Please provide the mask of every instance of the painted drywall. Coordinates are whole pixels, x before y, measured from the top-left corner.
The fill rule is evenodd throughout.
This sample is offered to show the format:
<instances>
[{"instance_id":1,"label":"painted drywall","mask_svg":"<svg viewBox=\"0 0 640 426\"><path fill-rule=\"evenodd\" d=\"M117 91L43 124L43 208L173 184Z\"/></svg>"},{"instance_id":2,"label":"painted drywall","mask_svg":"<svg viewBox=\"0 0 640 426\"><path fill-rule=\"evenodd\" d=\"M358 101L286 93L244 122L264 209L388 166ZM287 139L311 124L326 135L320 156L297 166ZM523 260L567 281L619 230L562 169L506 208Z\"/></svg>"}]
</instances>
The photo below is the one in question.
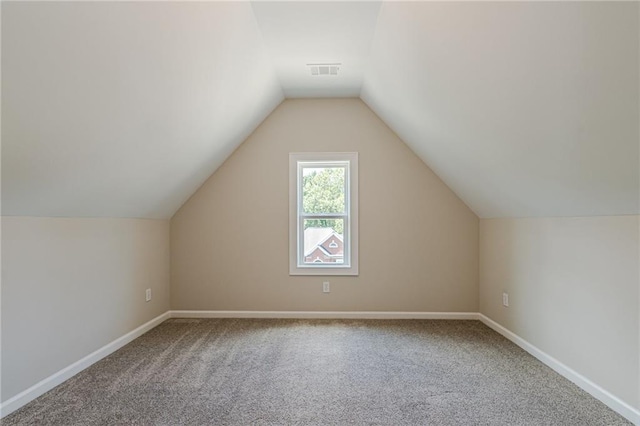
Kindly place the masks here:
<instances>
[{"instance_id":1,"label":"painted drywall","mask_svg":"<svg viewBox=\"0 0 640 426\"><path fill-rule=\"evenodd\" d=\"M169 220L77 218L48 218L2 217L2 402L6 400L161 314L169 310ZM152 288L152 301L145 302L145 288Z\"/></svg>"},{"instance_id":2,"label":"painted drywall","mask_svg":"<svg viewBox=\"0 0 640 426\"><path fill-rule=\"evenodd\" d=\"M623 216L570 218L493 219L480 221L480 312L500 324L632 406L638 408L639 386L638 380L640 355L639 350L639 216ZM502 307L502 292L509 293L509 307Z\"/></svg>"},{"instance_id":3,"label":"painted drywall","mask_svg":"<svg viewBox=\"0 0 640 426\"><path fill-rule=\"evenodd\" d=\"M478 218L360 99L306 99L284 101L207 181L171 219L171 307L178 310L378 311L478 311ZM290 152L324 152L359 152L359 249L360 275L356 277L305 277L288 275L288 161ZM331 282L331 292L323 295L321 283L326 280Z\"/></svg>"}]
</instances>

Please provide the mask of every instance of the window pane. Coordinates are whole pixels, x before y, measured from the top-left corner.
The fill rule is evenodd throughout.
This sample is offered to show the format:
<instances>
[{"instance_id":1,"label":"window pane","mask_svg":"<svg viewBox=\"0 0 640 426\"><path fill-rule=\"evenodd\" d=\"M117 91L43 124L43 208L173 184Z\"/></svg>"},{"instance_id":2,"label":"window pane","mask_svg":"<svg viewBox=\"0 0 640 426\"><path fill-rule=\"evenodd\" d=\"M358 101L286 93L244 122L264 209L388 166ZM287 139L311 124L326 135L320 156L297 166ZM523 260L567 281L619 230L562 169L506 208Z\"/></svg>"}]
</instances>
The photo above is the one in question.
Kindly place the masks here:
<instances>
[{"instance_id":1,"label":"window pane","mask_svg":"<svg viewBox=\"0 0 640 426\"><path fill-rule=\"evenodd\" d=\"M344 263L343 237L344 219L305 219L303 240L304 244L303 263L307 264L328 263Z\"/></svg>"},{"instance_id":2,"label":"window pane","mask_svg":"<svg viewBox=\"0 0 640 426\"><path fill-rule=\"evenodd\" d=\"M345 213L345 167L304 167L303 171L302 195L303 201L303 213Z\"/></svg>"}]
</instances>

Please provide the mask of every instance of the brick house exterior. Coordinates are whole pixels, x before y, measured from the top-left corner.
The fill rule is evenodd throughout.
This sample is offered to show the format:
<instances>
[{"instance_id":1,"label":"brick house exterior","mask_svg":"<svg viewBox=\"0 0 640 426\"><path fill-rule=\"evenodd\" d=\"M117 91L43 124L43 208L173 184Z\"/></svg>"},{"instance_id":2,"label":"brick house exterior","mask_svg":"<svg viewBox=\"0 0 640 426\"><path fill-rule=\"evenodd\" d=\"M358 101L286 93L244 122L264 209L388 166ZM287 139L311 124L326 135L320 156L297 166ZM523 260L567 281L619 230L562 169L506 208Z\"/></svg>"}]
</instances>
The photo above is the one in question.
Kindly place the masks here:
<instances>
[{"instance_id":1,"label":"brick house exterior","mask_svg":"<svg viewBox=\"0 0 640 426\"><path fill-rule=\"evenodd\" d=\"M306 228L304 234L304 244L305 248L304 259L304 263L342 263L344 259L344 249L342 236L330 228Z\"/></svg>"}]
</instances>

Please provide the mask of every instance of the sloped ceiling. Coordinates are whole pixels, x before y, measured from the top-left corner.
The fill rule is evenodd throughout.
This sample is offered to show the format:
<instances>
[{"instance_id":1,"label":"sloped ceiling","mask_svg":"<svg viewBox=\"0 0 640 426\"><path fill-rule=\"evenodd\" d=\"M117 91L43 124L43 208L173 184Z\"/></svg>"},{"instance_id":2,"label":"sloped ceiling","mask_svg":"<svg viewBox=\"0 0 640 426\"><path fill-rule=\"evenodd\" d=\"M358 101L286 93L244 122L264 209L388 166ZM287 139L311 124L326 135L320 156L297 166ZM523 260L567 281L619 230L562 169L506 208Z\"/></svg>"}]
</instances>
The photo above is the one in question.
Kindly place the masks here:
<instances>
[{"instance_id":1,"label":"sloped ceiling","mask_svg":"<svg viewBox=\"0 0 640 426\"><path fill-rule=\"evenodd\" d=\"M435 2L431 3L383 3L381 10L361 97L480 217L571 216L633 214L639 212L639 52L638 3L576 2Z\"/></svg>"},{"instance_id":2,"label":"sloped ceiling","mask_svg":"<svg viewBox=\"0 0 640 426\"><path fill-rule=\"evenodd\" d=\"M283 99L283 93L265 48L250 4L245 2L72 2L12 3L2 2L2 211L4 215L143 217L169 218L224 160Z\"/></svg>"},{"instance_id":3,"label":"sloped ceiling","mask_svg":"<svg viewBox=\"0 0 640 426\"><path fill-rule=\"evenodd\" d=\"M639 36L638 3L576 2L511 3L507 2L257 2L60 2L24 3L2 2L2 211L4 215L64 216L169 217L285 97L359 96L481 217L564 216L639 214ZM307 63L340 62L339 77L311 77Z\"/></svg>"}]
</instances>

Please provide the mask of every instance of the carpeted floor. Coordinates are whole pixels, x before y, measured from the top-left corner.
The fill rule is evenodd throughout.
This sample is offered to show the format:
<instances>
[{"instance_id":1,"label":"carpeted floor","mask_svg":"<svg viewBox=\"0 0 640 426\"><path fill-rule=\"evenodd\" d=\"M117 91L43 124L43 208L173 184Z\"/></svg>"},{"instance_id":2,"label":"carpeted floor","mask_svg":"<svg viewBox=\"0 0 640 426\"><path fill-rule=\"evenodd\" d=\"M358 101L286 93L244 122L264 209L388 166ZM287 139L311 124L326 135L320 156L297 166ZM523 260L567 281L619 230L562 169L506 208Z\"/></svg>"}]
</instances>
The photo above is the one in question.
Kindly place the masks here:
<instances>
[{"instance_id":1,"label":"carpeted floor","mask_svg":"<svg viewBox=\"0 0 640 426\"><path fill-rule=\"evenodd\" d=\"M510 342L477 321L368 320L171 319L4 419L2 425L342 425L626 425L630 423Z\"/></svg>"}]
</instances>

